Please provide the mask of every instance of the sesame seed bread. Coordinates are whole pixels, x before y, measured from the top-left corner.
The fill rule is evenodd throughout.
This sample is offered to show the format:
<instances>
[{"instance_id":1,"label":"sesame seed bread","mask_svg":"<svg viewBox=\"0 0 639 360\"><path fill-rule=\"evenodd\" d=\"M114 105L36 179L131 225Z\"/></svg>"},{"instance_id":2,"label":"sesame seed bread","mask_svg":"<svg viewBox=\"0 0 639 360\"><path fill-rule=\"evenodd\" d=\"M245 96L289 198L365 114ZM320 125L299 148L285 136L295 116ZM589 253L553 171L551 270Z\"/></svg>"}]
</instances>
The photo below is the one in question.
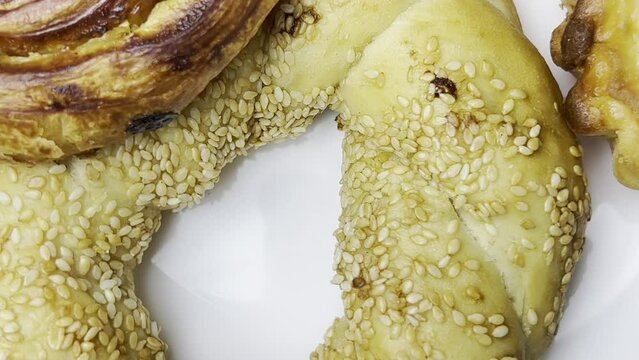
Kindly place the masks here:
<instances>
[{"instance_id":1,"label":"sesame seed bread","mask_svg":"<svg viewBox=\"0 0 639 360\"><path fill-rule=\"evenodd\" d=\"M544 352L557 330L573 269L581 254L585 226L590 210L579 146L557 110L562 96L541 56L514 24L487 2L467 0L426 0L413 2L358 54L358 60L338 89L340 100L340 124L345 130L342 199L343 212L337 234L336 281L344 292L345 316L337 320L314 359L537 359ZM377 18L376 12L364 16Z\"/></svg>"},{"instance_id":2,"label":"sesame seed bread","mask_svg":"<svg viewBox=\"0 0 639 360\"><path fill-rule=\"evenodd\" d=\"M554 32L551 47L554 61L563 68L574 73L578 79L576 84L569 93L564 105L567 117L573 129L579 134L591 136L603 136L611 140L614 150L614 173L618 180L627 187L639 189L639 152L635 151L639 139L639 101L639 44L637 40L639 17L639 0L581 0L565 2L569 11L566 19Z\"/></svg>"},{"instance_id":3,"label":"sesame seed bread","mask_svg":"<svg viewBox=\"0 0 639 360\"><path fill-rule=\"evenodd\" d=\"M0 157L32 162L57 159L99 148L109 143L123 140L127 134L156 129L171 121L238 53L254 34L277 0L147 0L143 1L123 0L108 1L88 0L7 0L0 5Z\"/></svg>"},{"instance_id":4,"label":"sesame seed bread","mask_svg":"<svg viewBox=\"0 0 639 360\"><path fill-rule=\"evenodd\" d=\"M304 29L313 23L302 21L302 4L295 2L280 8L241 54L170 124L158 131L130 136L120 145L109 145L90 156L72 157L56 163L0 163L0 267L0 358L17 359L79 360L100 359L165 359L166 344L159 337L159 328L136 295L132 274L161 223L162 211L179 211L198 203L209 189L213 188L224 166L258 146L301 134L315 116L325 109L334 96L334 87L306 93L291 93L273 85L274 72L283 71L292 54L285 57L283 51L295 36L304 36Z\"/></svg>"},{"instance_id":5,"label":"sesame seed bread","mask_svg":"<svg viewBox=\"0 0 639 360\"><path fill-rule=\"evenodd\" d=\"M165 359L166 344L160 339L159 328L136 295L132 274L161 223L162 211L180 211L197 203L216 183L224 166L256 147L297 136L327 107L341 112L337 123L343 128L345 160L335 282L344 290L345 316L337 321L313 359L536 359L555 333L573 266L579 258L589 206L577 143L554 106L560 94L541 58L522 35L513 12L502 13L486 1L468 0L289 0L280 4L248 46L171 124L155 132L129 136L122 145L110 145L91 155L31 166L22 163L0 164L0 328L0 357L20 359Z\"/></svg>"}]
</instances>

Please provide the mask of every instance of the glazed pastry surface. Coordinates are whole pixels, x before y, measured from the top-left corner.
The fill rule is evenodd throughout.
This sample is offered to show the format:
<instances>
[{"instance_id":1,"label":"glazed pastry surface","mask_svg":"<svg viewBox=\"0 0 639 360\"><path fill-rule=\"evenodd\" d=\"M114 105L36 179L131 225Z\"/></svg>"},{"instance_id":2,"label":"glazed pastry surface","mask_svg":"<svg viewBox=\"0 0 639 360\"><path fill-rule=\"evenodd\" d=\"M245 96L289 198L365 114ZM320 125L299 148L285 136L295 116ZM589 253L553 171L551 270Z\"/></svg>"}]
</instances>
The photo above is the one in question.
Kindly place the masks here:
<instances>
[{"instance_id":1,"label":"glazed pastry surface","mask_svg":"<svg viewBox=\"0 0 639 360\"><path fill-rule=\"evenodd\" d=\"M160 128L175 117L238 53L247 43L276 2L272 0L10 0L0 2L0 157L32 162L57 159L99 148L112 142L123 141L126 135Z\"/></svg>"}]
</instances>

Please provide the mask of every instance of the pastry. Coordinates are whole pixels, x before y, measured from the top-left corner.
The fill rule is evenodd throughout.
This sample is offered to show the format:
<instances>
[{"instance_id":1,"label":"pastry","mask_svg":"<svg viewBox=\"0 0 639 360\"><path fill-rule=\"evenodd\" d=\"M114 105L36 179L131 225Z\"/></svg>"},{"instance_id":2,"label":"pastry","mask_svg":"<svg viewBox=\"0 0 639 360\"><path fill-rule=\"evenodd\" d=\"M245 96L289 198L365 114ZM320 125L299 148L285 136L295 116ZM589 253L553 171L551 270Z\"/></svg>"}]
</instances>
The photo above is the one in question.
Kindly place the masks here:
<instances>
[{"instance_id":1,"label":"pastry","mask_svg":"<svg viewBox=\"0 0 639 360\"><path fill-rule=\"evenodd\" d=\"M179 211L199 202L206 191L214 186L223 167L252 148L302 133L312 118L326 108L333 89L329 88L306 93L284 93L272 80L286 64L285 57L272 52L295 34L302 37L309 20L298 4L289 15L280 9L252 42L174 121L158 131L130 135L121 145L111 144L89 156L72 157L60 162L44 162L33 165L22 163L0 163L0 237L2 245L0 256L0 359L164 359L166 346L159 336L159 328L134 292L133 269L141 261L153 234L160 227L162 210Z\"/></svg>"},{"instance_id":2,"label":"pastry","mask_svg":"<svg viewBox=\"0 0 639 360\"><path fill-rule=\"evenodd\" d=\"M123 140L127 134L156 129L171 121L246 44L277 0L218 1L210 0L127 1L69 0L60 1L10 0L0 3L0 157L26 161L52 160L98 148L108 143Z\"/></svg>"},{"instance_id":3,"label":"pastry","mask_svg":"<svg viewBox=\"0 0 639 360\"><path fill-rule=\"evenodd\" d=\"M198 203L215 184L224 166L254 147L300 135L318 114L329 107L339 111L338 125L346 132L341 226L337 232L338 244L335 282L344 289L345 314L327 334L326 342L313 354L314 359L537 358L555 333L573 268L580 257L589 205L578 145L556 110L560 94L544 63L521 32L513 4L505 0L401 0L313 1L290 0L281 3L247 47L174 122L157 131L129 136L122 145L110 145L90 155L34 165L18 163L0 165L0 266L0 357L20 359L164 359L166 347L158 327L135 294L132 273L160 225L163 210L179 211ZM495 30L502 35L477 37Z\"/></svg>"},{"instance_id":4,"label":"pastry","mask_svg":"<svg viewBox=\"0 0 639 360\"><path fill-rule=\"evenodd\" d=\"M543 59L524 36L514 15L501 12L488 1L466 0L416 0L391 15L384 7L350 18L344 33L352 33L368 19L387 15L393 19L357 56L357 62L338 88L340 121L345 133L340 226L337 231L336 274L334 281L342 289L345 314L335 322L312 359L539 359L557 332L571 276L582 252L585 226L590 210L579 145L557 110L562 96ZM343 8L357 8L371 1L351 1ZM334 38L339 35L328 32L319 37ZM347 9L332 9L337 13L348 13Z\"/></svg>"},{"instance_id":5,"label":"pastry","mask_svg":"<svg viewBox=\"0 0 639 360\"><path fill-rule=\"evenodd\" d=\"M636 40L636 24L639 20L639 2L632 0L574 0L565 2L568 12L568 18L554 31L552 42L552 52L554 60L561 67L572 72L578 77L578 81L567 97L564 107L569 122L577 133L590 136L603 136L611 140L614 148L614 174L621 183L632 188L639 188L639 155L635 149L639 136L637 125L639 117L639 74L637 65L639 49Z\"/></svg>"}]
</instances>

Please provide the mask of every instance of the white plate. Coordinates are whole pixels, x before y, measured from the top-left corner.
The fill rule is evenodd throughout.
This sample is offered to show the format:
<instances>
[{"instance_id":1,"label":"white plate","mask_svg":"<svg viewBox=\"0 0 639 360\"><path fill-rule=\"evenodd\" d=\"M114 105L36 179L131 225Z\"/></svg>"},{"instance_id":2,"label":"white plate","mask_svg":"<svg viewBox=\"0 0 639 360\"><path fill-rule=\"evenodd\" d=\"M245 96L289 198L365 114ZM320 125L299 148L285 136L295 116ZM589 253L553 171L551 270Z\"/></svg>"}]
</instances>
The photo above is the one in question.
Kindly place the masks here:
<instances>
[{"instance_id":1,"label":"white plate","mask_svg":"<svg viewBox=\"0 0 639 360\"><path fill-rule=\"evenodd\" d=\"M270 360L296 360L308 358L309 353L321 340L332 319L342 313L338 289L329 283L332 276L333 231L336 227L339 210L338 196L341 156L341 136L329 115L319 119L306 135L294 141L261 149L227 168L220 183L201 206L176 216L167 217L162 232L156 236L154 244L138 274L138 284L143 298L154 316L163 326L163 338L170 343L169 357L173 359ZM639 193L621 187L611 175L610 149L606 141L587 139L584 143L594 205L593 219L588 228L588 243L585 256L573 284L573 294L558 336L548 356L548 360L581 359L639 359L639 353L636 349L639 289ZM560 23L564 15L556 0L517 0L517 4L526 32L549 62L549 40L553 28ZM564 91L574 82L571 76L552 65L553 70Z\"/></svg>"}]
</instances>

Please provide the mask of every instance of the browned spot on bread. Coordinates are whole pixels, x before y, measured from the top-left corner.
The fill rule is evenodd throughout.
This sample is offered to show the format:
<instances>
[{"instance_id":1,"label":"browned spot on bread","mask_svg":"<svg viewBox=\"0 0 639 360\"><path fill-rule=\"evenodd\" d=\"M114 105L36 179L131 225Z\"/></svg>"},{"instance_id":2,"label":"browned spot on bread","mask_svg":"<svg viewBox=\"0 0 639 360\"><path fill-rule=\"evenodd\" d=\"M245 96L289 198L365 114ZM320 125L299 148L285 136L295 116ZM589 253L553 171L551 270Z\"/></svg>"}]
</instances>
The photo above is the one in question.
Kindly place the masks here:
<instances>
[{"instance_id":1,"label":"browned spot on bread","mask_svg":"<svg viewBox=\"0 0 639 360\"><path fill-rule=\"evenodd\" d=\"M453 97L457 97L457 88L455 83L451 80L447 78L440 77L436 77L431 83L435 86L435 97L439 97L442 94L449 94L453 96Z\"/></svg>"},{"instance_id":2,"label":"browned spot on bread","mask_svg":"<svg viewBox=\"0 0 639 360\"><path fill-rule=\"evenodd\" d=\"M189 57L183 56L178 56L171 59L171 70L179 72L187 70L192 67L192 63Z\"/></svg>"},{"instance_id":3,"label":"browned spot on bread","mask_svg":"<svg viewBox=\"0 0 639 360\"><path fill-rule=\"evenodd\" d=\"M565 69L572 70L582 65L589 55L594 42L595 26L592 20L588 19L584 19L577 17L573 17L566 25L561 42L562 50L562 65Z\"/></svg>"},{"instance_id":4,"label":"browned spot on bread","mask_svg":"<svg viewBox=\"0 0 639 360\"><path fill-rule=\"evenodd\" d=\"M51 87L51 105L52 109L60 111L72 106L75 103L81 101L84 97L84 92L81 87L73 83L72 83L62 85L58 86Z\"/></svg>"},{"instance_id":5,"label":"browned spot on bread","mask_svg":"<svg viewBox=\"0 0 639 360\"><path fill-rule=\"evenodd\" d=\"M357 277L353 279L352 284L354 288L359 289L365 286L366 285L366 281L364 278L360 277Z\"/></svg>"}]
</instances>

